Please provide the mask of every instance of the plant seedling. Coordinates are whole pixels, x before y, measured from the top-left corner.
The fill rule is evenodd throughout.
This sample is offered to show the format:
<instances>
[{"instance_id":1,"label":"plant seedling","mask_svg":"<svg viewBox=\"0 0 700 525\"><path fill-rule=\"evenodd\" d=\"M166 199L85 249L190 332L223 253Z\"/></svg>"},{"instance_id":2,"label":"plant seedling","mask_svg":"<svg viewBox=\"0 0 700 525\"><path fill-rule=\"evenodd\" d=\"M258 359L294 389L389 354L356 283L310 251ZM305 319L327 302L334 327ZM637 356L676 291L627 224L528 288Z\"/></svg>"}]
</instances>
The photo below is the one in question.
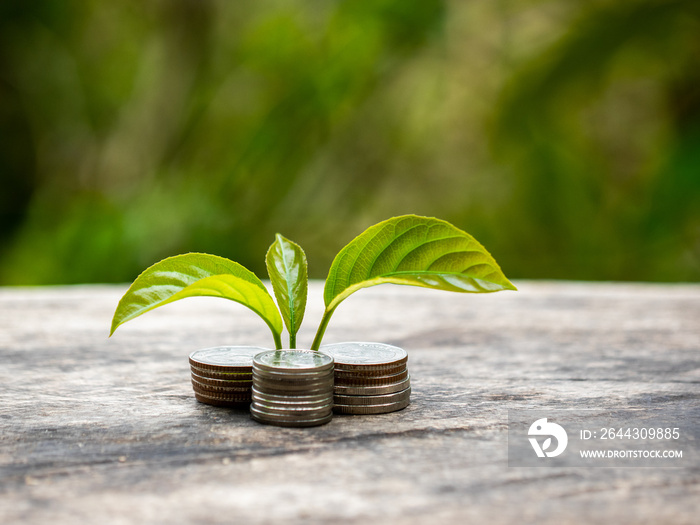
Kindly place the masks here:
<instances>
[{"instance_id":1,"label":"plant seedling","mask_svg":"<svg viewBox=\"0 0 700 525\"><path fill-rule=\"evenodd\" d=\"M359 289L386 283L409 285L462 293L486 293L516 289L484 247L470 235L443 220L413 215L405 215L386 220L370 227L344 247L334 259L325 283L324 294L325 310L311 347L318 350L331 317L341 302ZM308 286L307 259L300 246L278 234L266 255L266 265L277 303L257 276L236 262L215 255L190 253L167 258L146 269L136 279L119 302L112 321L110 336L122 324L160 306L188 297L201 296L222 297L242 304L257 313L271 329L276 349L282 349L281 334L285 325L289 335L289 348L296 348L296 336L304 316Z\"/></svg>"}]
</instances>

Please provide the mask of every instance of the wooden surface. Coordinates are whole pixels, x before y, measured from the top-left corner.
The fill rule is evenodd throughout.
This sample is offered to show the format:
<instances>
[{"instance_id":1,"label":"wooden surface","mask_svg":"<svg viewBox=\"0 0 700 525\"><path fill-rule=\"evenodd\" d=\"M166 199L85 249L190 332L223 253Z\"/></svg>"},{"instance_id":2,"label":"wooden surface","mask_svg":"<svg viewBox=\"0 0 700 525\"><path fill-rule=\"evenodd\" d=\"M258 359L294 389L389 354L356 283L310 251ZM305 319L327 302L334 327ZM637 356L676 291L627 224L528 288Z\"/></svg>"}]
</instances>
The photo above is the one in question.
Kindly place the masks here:
<instances>
[{"instance_id":1,"label":"wooden surface","mask_svg":"<svg viewBox=\"0 0 700 525\"><path fill-rule=\"evenodd\" d=\"M413 388L411 407L383 416L336 416L329 425L307 429L286 429L255 424L245 411L221 409L197 403L191 392L187 354L194 349L224 344L271 345L272 339L264 322L237 304L215 299L188 299L133 320L107 339L111 315L125 287L95 286L0 290L0 523L115 523L465 523L636 523L697 524L700 513L700 469L696 463L686 468L515 468L507 466L507 411L516 408L629 407L652 406L672 415L700 406L700 286L520 282L520 291L477 296L389 286L360 291L338 308L324 341L375 340L407 348ZM313 283L299 346L310 343L321 312L321 283Z\"/></svg>"}]
</instances>

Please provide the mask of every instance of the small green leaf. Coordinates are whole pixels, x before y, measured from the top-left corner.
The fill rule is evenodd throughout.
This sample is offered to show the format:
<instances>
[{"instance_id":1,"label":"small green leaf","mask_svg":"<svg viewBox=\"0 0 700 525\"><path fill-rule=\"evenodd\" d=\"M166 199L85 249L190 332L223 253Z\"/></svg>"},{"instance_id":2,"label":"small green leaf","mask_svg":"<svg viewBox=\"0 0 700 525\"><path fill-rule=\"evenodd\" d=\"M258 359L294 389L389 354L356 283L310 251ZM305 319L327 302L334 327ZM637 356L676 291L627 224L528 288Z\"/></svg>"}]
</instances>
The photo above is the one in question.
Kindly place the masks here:
<instances>
[{"instance_id":1,"label":"small green leaf","mask_svg":"<svg viewBox=\"0 0 700 525\"><path fill-rule=\"evenodd\" d=\"M318 348L329 319L333 312L344 299L359 289L385 283L409 285L456 292L482 293L517 289L505 276L496 262L483 246L470 235L447 222L433 218L407 215L389 219L371 227L357 237L341 250L333 261L325 284L324 295L326 310L312 347Z\"/></svg>"},{"instance_id":2,"label":"small green leaf","mask_svg":"<svg viewBox=\"0 0 700 525\"><path fill-rule=\"evenodd\" d=\"M290 336L290 348L296 348L296 336L303 319L307 299L308 281L307 261L303 248L277 233L275 242L270 246L266 256L266 266L280 310Z\"/></svg>"},{"instance_id":3,"label":"small green leaf","mask_svg":"<svg viewBox=\"0 0 700 525\"><path fill-rule=\"evenodd\" d=\"M281 318L272 298L262 282L251 272L236 262L217 256L198 253L190 253L167 258L153 265L140 274L121 299L114 314L110 335L122 324L160 306L188 297L201 296L221 297L240 303L258 313L271 329L277 349L281 347L280 336L283 327Z\"/></svg>"}]
</instances>

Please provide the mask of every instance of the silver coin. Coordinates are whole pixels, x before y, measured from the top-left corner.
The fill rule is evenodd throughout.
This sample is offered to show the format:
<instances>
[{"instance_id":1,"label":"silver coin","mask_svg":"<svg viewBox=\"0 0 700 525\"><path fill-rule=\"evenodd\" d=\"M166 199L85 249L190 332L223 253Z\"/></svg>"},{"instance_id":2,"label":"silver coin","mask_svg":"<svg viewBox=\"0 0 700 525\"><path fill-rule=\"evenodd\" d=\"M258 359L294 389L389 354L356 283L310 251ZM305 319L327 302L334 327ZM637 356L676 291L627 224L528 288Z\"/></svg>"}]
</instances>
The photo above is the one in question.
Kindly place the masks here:
<instances>
[{"instance_id":1,"label":"silver coin","mask_svg":"<svg viewBox=\"0 0 700 525\"><path fill-rule=\"evenodd\" d=\"M297 400L301 401L310 397L308 396L333 396L333 389L318 389L311 391L306 391L292 392L280 390L262 390L260 395L265 396L276 396L282 398L286 398L291 401Z\"/></svg>"},{"instance_id":2,"label":"silver coin","mask_svg":"<svg viewBox=\"0 0 700 525\"><path fill-rule=\"evenodd\" d=\"M402 381L386 385L378 386L350 386L335 384L334 389L334 394L347 395L373 395L390 394L404 390L410 386L410 376Z\"/></svg>"},{"instance_id":3,"label":"silver coin","mask_svg":"<svg viewBox=\"0 0 700 525\"><path fill-rule=\"evenodd\" d=\"M299 383L291 383L276 381L271 381L259 378L254 378L252 383L254 387L260 391L265 392L278 394L279 393L285 394L290 393L311 395L325 391L332 391L334 383L332 378L327 380Z\"/></svg>"},{"instance_id":4,"label":"silver coin","mask_svg":"<svg viewBox=\"0 0 700 525\"><path fill-rule=\"evenodd\" d=\"M332 403L327 404L320 406L308 406L298 407L261 405L254 398L251 404L251 408L267 414L273 415L296 417L313 418L322 417L328 414L332 409Z\"/></svg>"},{"instance_id":5,"label":"silver coin","mask_svg":"<svg viewBox=\"0 0 700 525\"><path fill-rule=\"evenodd\" d=\"M333 413L332 410L330 414L322 418L306 420L287 421L276 419L270 419L252 412L251 413L251 418L259 423L283 427L307 427L318 426L329 423L332 419Z\"/></svg>"},{"instance_id":6,"label":"silver coin","mask_svg":"<svg viewBox=\"0 0 700 525\"><path fill-rule=\"evenodd\" d=\"M316 405L325 403L329 403L333 401L333 394L332 390L321 395L307 396L283 395L267 394L256 390L251 392L252 396L263 404L299 406L308 405Z\"/></svg>"},{"instance_id":7,"label":"silver coin","mask_svg":"<svg viewBox=\"0 0 700 525\"><path fill-rule=\"evenodd\" d=\"M231 372L218 372L214 370L200 368L194 365L191 365L191 372L203 377L228 381L229 380L252 380L252 366L247 369L247 371Z\"/></svg>"},{"instance_id":8,"label":"silver coin","mask_svg":"<svg viewBox=\"0 0 700 525\"><path fill-rule=\"evenodd\" d=\"M333 390L326 390L319 394L309 394L303 393L287 395L281 394L271 394L257 390L254 386L251 390L252 395L263 401L273 402L296 403L305 403L328 402L333 401Z\"/></svg>"},{"instance_id":9,"label":"silver coin","mask_svg":"<svg viewBox=\"0 0 700 525\"><path fill-rule=\"evenodd\" d=\"M334 395L334 403L344 405L374 405L398 402L402 401L410 397L411 390L410 386L404 390L389 394L375 395L344 395L340 394Z\"/></svg>"},{"instance_id":10,"label":"silver coin","mask_svg":"<svg viewBox=\"0 0 700 525\"><path fill-rule=\"evenodd\" d=\"M286 423L296 426L301 426L293 424L302 424L314 422L318 422L320 420L327 420L333 413L332 409L329 409L322 413L309 414L307 417L292 417L292 418L275 415L265 415L259 412L250 410L250 413L253 418L258 421L270 424L281 423Z\"/></svg>"},{"instance_id":11,"label":"silver coin","mask_svg":"<svg viewBox=\"0 0 700 525\"><path fill-rule=\"evenodd\" d=\"M332 388L334 381L333 377L310 381L295 381L273 380L266 378L257 376L253 378L253 384L262 385L266 387L277 389L289 389L290 391L309 390L330 386Z\"/></svg>"},{"instance_id":12,"label":"silver coin","mask_svg":"<svg viewBox=\"0 0 700 525\"><path fill-rule=\"evenodd\" d=\"M283 408L291 409L300 408L320 408L326 406L332 406L333 400L332 396L314 401L299 401L292 399L283 401L279 400L269 400L256 395L251 395L251 400L260 408L266 407Z\"/></svg>"},{"instance_id":13,"label":"silver coin","mask_svg":"<svg viewBox=\"0 0 700 525\"><path fill-rule=\"evenodd\" d=\"M324 380L335 377L332 369L323 370L319 371L295 373L282 372L253 368L253 376L275 380L294 382L298 382L320 380Z\"/></svg>"},{"instance_id":14,"label":"silver coin","mask_svg":"<svg viewBox=\"0 0 700 525\"><path fill-rule=\"evenodd\" d=\"M333 411L336 413L360 415L372 415L388 413L400 410L406 408L410 403L410 397L400 402L375 405L350 405L334 404Z\"/></svg>"},{"instance_id":15,"label":"silver coin","mask_svg":"<svg viewBox=\"0 0 700 525\"><path fill-rule=\"evenodd\" d=\"M334 361L343 368L386 367L396 366L407 361L408 355L404 349L398 347L381 343L365 342L345 342L321 346L321 351L333 357Z\"/></svg>"},{"instance_id":16,"label":"silver coin","mask_svg":"<svg viewBox=\"0 0 700 525\"><path fill-rule=\"evenodd\" d=\"M252 366L254 356L267 350L263 348L251 346L218 346L194 351L189 356L190 364L199 368L212 370L220 372L230 371L232 372L243 371Z\"/></svg>"},{"instance_id":17,"label":"silver coin","mask_svg":"<svg viewBox=\"0 0 700 525\"><path fill-rule=\"evenodd\" d=\"M300 411L288 411L284 413L277 413L264 410L251 404L250 409L251 413L263 418L284 421L294 421L316 419L324 417L331 413L332 413L332 406L325 407L321 413L314 413L310 415Z\"/></svg>"},{"instance_id":18,"label":"silver coin","mask_svg":"<svg viewBox=\"0 0 700 525\"><path fill-rule=\"evenodd\" d=\"M211 386L220 387L225 387L248 386L252 385L252 374L250 378L241 380L239 379L230 380L210 378L205 376L201 376L193 371L191 374L192 379L196 380L197 382Z\"/></svg>"},{"instance_id":19,"label":"silver coin","mask_svg":"<svg viewBox=\"0 0 700 525\"><path fill-rule=\"evenodd\" d=\"M252 381L248 384L231 386L214 386L204 383L199 382L193 377L191 380L194 388L200 390L204 392L219 393L246 393L251 391L252 385Z\"/></svg>"},{"instance_id":20,"label":"silver coin","mask_svg":"<svg viewBox=\"0 0 700 525\"><path fill-rule=\"evenodd\" d=\"M378 377L398 374L406 370L407 370L407 363L403 362L398 365L393 365L384 367L370 367L368 366L347 368L337 364L333 367L336 375L360 375L364 377Z\"/></svg>"},{"instance_id":21,"label":"silver coin","mask_svg":"<svg viewBox=\"0 0 700 525\"><path fill-rule=\"evenodd\" d=\"M315 410L332 407L333 403L332 397L322 401L310 402L298 402L292 401L288 402L276 401L269 401L261 399L254 395L251 398L253 405L262 410L285 410L289 411L300 410L300 411Z\"/></svg>"},{"instance_id":22,"label":"silver coin","mask_svg":"<svg viewBox=\"0 0 700 525\"><path fill-rule=\"evenodd\" d=\"M212 398L203 394L195 393L195 399L199 402L210 405L219 407L234 408L248 408L250 404L250 400L234 401L227 400L223 400L216 398Z\"/></svg>"},{"instance_id":23,"label":"silver coin","mask_svg":"<svg viewBox=\"0 0 700 525\"><path fill-rule=\"evenodd\" d=\"M370 385L377 386L394 383L404 380L408 375L408 370L406 369L396 374L379 376L367 376L358 372L352 373L334 372L334 380L339 384L360 386L361 385Z\"/></svg>"},{"instance_id":24,"label":"silver coin","mask_svg":"<svg viewBox=\"0 0 700 525\"><path fill-rule=\"evenodd\" d=\"M238 391L234 392L214 392L204 389L198 387L193 384L193 391L197 394L203 395L208 397L222 400L233 401L250 401L252 398L252 394L250 391L246 392L242 392Z\"/></svg>"},{"instance_id":25,"label":"silver coin","mask_svg":"<svg viewBox=\"0 0 700 525\"><path fill-rule=\"evenodd\" d=\"M284 350L271 350L259 353L253 359L253 367L262 370L266 370L277 372L302 373L332 369L333 365L333 358L321 352L309 350L289 349Z\"/></svg>"},{"instance_id":26,"label":"silver coin","mask_svg":"<svg viewBox=\"0 0 700 525\"><path fill-rule=\"evenodd\" d=\"M292 374L278 373L254 369L253 378L257 378L270 381L284 381L290 383L301 383L319 381L331 380L334 378L334 374L332 370L324 371L321 373L315 373L311 374L307 373L299 374Z\"/></svg>"}]
</instances>

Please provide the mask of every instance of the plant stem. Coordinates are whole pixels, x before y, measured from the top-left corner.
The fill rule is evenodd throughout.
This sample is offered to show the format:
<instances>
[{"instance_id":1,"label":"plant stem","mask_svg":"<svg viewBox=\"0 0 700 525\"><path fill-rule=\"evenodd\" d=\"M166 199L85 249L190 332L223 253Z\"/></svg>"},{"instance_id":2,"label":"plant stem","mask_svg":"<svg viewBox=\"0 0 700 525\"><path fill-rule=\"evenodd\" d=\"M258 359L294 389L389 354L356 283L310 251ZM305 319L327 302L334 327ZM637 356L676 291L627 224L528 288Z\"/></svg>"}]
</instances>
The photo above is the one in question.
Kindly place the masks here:
<instances>
[{"instance_id":1,"label":"plant stem","mask_svg":"<svg viewBox=\"0 0 700 525\"><path fill-rule=\"evenodd\" d=\"M326 330L328 324L333 313L335 309L335 308L325 311L311 347L311 350L319 350L321 342Z\"/></svg>"},{"instance_id":2,"label":"plant stem","mask_svg":"<svg viewBox=\"0 0 700 525\"><path fill-rule=\"evenodd\" d=\"M273 335L275 344L275 349L279 350L282 349L281 334L279 334L273 331Z\"/></svg>"},{"instance_id":3,"label":"plant stem","mask_svg":"<svg viewBox=\"0 0 700 525\"><path fill-rule=\"evenodd\" d=\"M289 348L291 349L295 349L296 347L296 334L290 333L289 336Z\"/></svg>"}]
</instances>

